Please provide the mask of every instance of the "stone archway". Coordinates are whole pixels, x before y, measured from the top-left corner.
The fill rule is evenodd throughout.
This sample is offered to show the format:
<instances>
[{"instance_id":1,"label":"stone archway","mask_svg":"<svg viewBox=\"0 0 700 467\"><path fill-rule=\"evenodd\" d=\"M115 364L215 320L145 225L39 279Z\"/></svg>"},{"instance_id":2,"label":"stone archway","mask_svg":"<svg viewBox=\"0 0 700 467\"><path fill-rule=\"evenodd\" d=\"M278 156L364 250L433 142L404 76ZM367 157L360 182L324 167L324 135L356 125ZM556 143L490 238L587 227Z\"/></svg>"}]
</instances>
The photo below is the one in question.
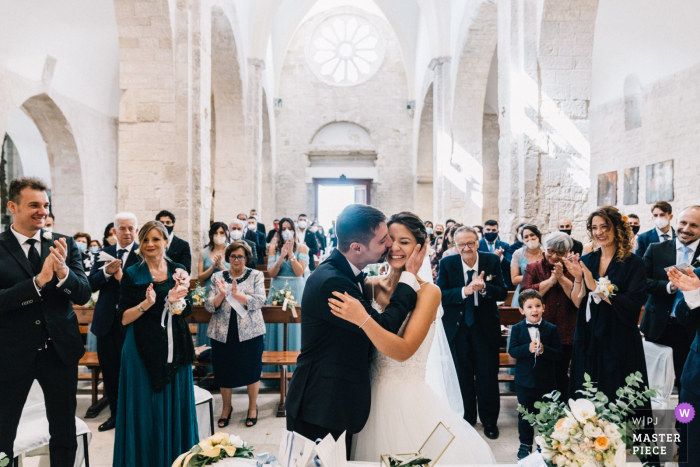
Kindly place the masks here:
<instances>
[{"instance_id":1,"label":"stone archway","mask_svg":"<svg viewBox=\"0 0 700 467\"><path fill-rule=\"evenodd\" d=\"M52 209L56 217L60 222L61 231L68 234L84 230L86 224L85 219L85 198L80 157L70 124L54 101L46 94L42 93L29 98L22 104L21 108L33 121L40 133L45 143L51 170L51 183Z\"/></svg>"},{"instance_id":2,"label":"stone archway","mask_svg":"<svg viewBox=\"0 0 700 467\"><path fill-rule=\"evenodd\" d=\"M433 176L433 164L434 158L433 135L433 86L431 83L425 95L421 111L420 122L417 146L416 171L416 200L417 214L423 219L434 219Z\"/></svg>"},{"instance_id":3,"label":"stone archway","mask_svg":"<svg viewBox=\"0 0 700 467\"><path fill-rule=\"evenodd\" d=\"M212 188L215 192L213 211L215 220L228 223L240 212L246 212L254 206L253 179L256 168L252 160L246 156L245 121L243 87L237 49L231 24L221 7L215 6L212 10L212 73L211 88L213 99L216 105L216 114L212 122L212 166L213 175Z\"/></svg>"}]
</instances>

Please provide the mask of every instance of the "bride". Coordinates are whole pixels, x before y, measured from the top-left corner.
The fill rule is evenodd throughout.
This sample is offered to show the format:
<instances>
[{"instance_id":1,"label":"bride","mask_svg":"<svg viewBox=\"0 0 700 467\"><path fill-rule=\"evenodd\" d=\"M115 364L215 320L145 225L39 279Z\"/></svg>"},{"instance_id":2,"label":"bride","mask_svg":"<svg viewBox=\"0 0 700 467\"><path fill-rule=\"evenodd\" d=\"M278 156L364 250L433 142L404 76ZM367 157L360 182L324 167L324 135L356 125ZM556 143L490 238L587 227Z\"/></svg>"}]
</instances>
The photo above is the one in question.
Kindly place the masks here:
<instances>
[{"instance_id":1,"label":"bride","mask_svg":"<svg viewBox=\"0 0 700 467\"><path fill-rule=\"evenodd\" d=\"M335 292L336 299L329 300L330 308L335 315L361 327L377 349L371 367L371 408L368 420L362 431L356 436L352 460L378 462L381 454L396 454L416 452L441 421L456 437L440 459L441 464L496 464L495 458L485 440L426 381L426 371L436 330L441 331L438 313L442 295L438 287L418 277L420 288L415 308L409 314L397 336L385 330L371 319L360 302L349 296ZM406 263L417 243L421 245L427 240L427 233L421 218L409 212L402 212L392 216L387 224L393 244L386 258L391 270L388 275L370 277L365 280L364 294L379 313L387 306ZM427 278L431 278L429 267Z\"/></svg>"}]
</instances>

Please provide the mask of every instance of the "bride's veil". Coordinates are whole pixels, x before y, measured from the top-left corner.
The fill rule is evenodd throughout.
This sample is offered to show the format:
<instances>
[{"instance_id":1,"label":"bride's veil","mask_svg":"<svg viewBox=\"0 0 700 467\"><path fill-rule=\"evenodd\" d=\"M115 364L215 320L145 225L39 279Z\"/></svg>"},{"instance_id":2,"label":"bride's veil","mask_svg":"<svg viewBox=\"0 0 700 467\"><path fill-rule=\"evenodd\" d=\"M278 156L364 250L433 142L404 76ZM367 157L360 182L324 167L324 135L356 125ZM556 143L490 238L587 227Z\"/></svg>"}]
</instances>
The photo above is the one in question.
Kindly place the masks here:
<instances>
[{"instance_id":1,"label":"bride's veil","mask_svg":"<svg viewBox=\"0 0 700 467\"><path fill-rule=\"evenodd\" d=\"M456 370L442 321L443 311L441 303L438 309L435 323L436 329L426 368L426 381L431 387L461 418L464 414L464 408L459 384ZM423 280L433 283L432 272L429 258L427 254L417 275Z\"/></svg>"}]
</instances>

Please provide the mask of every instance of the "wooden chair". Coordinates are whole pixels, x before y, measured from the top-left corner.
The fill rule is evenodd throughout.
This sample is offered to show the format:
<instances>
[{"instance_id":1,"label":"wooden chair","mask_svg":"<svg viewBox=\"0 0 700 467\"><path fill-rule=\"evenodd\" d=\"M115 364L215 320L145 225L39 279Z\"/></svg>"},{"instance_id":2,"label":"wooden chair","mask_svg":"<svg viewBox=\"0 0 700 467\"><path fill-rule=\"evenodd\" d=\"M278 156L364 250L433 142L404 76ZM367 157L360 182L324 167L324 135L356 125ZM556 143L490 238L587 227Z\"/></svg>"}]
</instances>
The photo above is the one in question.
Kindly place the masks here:
<instances>
[{"instance_id":1,"label":"wooden chair","mask_svg":"<svg viewBox=\"0 0 700 467\"><path fill-rule=\"evenodd\" d=\"M79 373L78 378L80 381L91 380L91 405L87 410L85 418L95 418L108 404L108 400L103 390L103 394L101 398L98 397L98 389L101 373L97 352L94 351L90 352L86 352L77 365L86 367L90 370L90 374ZM92 323L94 307L80 307L74 306L74 311L77 317L80 326L81 334L87 335L88 325Z\"/></svg>"}]
</instances>

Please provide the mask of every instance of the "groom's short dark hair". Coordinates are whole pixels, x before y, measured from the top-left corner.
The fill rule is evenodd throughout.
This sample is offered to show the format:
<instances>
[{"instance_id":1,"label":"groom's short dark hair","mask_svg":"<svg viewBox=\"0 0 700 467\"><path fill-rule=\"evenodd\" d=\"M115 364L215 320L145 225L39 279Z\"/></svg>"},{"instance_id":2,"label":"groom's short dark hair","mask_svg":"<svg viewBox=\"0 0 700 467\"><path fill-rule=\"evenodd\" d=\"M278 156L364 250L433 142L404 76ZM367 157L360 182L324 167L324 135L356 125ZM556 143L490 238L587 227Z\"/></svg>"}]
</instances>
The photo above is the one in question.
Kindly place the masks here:
<instances>
[{"instance_id":1,"label":"groom's short dark hair","mask_svg":"<svg viewBox=\"0 0 700 467\"><path fill-rule=\"evenodd\" d=\"M377 209L371 206L359 204L352 204L343 209L337 219L336 226L336 234L338 241L338 249L342 252L348 252L352 243L359 243L368 246L374 236L374 232L381 222L386 222L386 216Z\"/></svg>"}]
</instances>

